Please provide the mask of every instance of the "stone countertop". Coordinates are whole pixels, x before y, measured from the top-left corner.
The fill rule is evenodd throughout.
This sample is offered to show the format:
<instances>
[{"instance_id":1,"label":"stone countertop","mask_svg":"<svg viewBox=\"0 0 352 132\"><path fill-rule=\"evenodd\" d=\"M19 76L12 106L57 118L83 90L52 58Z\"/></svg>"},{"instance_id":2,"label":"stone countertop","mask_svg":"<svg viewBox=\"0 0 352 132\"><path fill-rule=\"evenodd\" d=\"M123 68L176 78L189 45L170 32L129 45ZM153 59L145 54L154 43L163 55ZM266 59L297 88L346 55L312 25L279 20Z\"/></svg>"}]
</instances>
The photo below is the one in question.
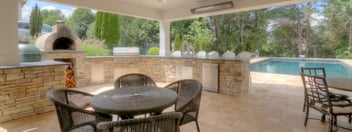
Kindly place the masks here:
<instances>
[{"instance_id":1,"label":"stone countertop","mask_svg":"<svg viewBox=\"0 0 352 132\"><path fill-rule=\"evenodd\" d=\"M48 52L61 53L76 53L87 52L83 50L53 50L51 51L40 51L43 52Z\"/></svg>"},{"instance_id":2,"label":"stone countertop","mask_svg":"<svg viewBox=\"0 0 352 132\"><path fill-rule=\"evenodd\" d=\"M137 56L87 56L86 58L94 59L105 58L122 58L137 57L153 58L165 58L180 59L196 59L211 60L222 60L237 61L242 61L239 59L229 59L219 58L215 59L211 58L205 58L189 57L181 57L169 56L165 56L149 55L141 55Z\"/></svg>"},{"instance_id":3,"label":"stone countertop","mask_svg":"<svg viewBox=\"0 0 352 132\"><path fill-rule=\"evenodd\" d=\"M4 69L17 68L32 67L50 66L55 65L68 65L69 63L57 61L49 60L42 60L44 61L36 62L23 62L19 64L21 65L11 66L0 66L0 69Z\"/></svg>"}]
</instances>

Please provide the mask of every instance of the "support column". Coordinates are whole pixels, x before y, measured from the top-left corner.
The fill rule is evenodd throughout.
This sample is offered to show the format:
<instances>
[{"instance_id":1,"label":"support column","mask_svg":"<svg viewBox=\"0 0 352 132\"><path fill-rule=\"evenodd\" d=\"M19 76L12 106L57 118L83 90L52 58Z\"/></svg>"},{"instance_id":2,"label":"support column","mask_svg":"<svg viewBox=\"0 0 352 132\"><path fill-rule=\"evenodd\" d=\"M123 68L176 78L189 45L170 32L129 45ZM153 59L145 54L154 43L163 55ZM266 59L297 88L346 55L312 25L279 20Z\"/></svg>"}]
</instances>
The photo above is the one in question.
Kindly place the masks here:
<instances>
[{"instance_id":1,"label":"support column","mask_svg":"<svg viewBox=\"0 0 352 132\"><path fill-rule=\"evenodd\" d=\"M0 66L10 66L19 65L18 43L18 31L17 33L18 25L18 0L3 0L5 1L1 1L0 8L0 18L2 18L0 21L0 50Z\"/></svg>"},{"instance_id":2,"label":"support column","mask_svg":"<svg viewBox=\"0 0 352 132\"><path fill-rule=\"evenodd\" d=\"M170 22L168 21L160 21L160 43L159 48L160 46L159 56L170 56Z\"/></svg>"},{"instance_id":3,"label":"support column","mask_svg":"<svg viewBox=\"0 0 352 132\"><path fill-rule=\"evenodd\" d=\"M18 11L18 21L21 21L22 19L22 11L21 13L22 9L21 11L22 7L22 3L20 2L18 2L18 9L17 7Z\"/></svg>"}]
</instances>

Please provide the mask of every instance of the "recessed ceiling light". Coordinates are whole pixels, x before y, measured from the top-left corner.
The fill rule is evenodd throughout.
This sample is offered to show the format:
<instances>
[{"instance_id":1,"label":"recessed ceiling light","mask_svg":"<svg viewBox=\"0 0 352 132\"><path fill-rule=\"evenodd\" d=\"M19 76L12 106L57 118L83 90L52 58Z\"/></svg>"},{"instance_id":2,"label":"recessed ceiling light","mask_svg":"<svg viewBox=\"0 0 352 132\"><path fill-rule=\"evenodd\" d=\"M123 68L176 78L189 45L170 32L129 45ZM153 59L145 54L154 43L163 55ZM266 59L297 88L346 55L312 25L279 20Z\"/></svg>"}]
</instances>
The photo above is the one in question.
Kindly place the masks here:
<instances>
[{"instance_id":1,"label":"recessed ceiling light","mask_svg":"<svg viewBox=\"0 0 352 132\"><path fill-rule=\"evenodd\" d=\"M160 2L168 2L168 0L157 0Z\"/></svg>"}]
</instances>

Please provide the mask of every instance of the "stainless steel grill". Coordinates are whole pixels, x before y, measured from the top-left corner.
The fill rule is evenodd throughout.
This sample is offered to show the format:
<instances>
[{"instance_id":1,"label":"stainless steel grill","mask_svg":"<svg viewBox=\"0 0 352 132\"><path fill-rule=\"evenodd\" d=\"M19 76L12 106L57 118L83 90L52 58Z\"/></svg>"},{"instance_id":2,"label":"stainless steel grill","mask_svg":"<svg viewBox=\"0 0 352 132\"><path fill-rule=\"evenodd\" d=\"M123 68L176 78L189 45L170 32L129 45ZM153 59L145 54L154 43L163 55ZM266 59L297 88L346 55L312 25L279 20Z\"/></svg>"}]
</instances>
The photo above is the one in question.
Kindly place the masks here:
<instances>
[{"instance_id":1,"label":"stainless steel grill","mask_svg":"<svg viewBox=\"0 0 352 132\"><path fill-rule=\"evenodd\" d=\"M116 56L137 56L141 55L139 53L139 48L137 47L114 47L113 50L113 55Z\"/></svg>"}]
</instances>

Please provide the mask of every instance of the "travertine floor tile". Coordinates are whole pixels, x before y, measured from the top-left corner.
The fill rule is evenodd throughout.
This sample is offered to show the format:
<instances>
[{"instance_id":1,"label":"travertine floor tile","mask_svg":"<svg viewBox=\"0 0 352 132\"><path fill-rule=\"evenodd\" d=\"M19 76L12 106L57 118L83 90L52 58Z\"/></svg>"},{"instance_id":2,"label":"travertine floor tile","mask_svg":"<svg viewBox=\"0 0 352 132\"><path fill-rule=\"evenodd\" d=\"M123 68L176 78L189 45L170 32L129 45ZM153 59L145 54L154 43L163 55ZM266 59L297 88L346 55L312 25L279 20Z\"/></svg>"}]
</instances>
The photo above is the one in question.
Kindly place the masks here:
<instances>
[{"instance_id":1,"label":"travertine floor tile","mask_svg":"<svg viewBox=\"0 0 352 132\"><path fill-rule=\"evenodd\" d=\"M327 131L327 123L322 123L318 120L308 120L307 128L303 126L305 113L302 112L303 102L303 87L299 76L282 75L258 73L251 73L252 79L252 84L248 93L240 97L225 95L204 91L202 94L201 105L199 119L200 128L202 132L318 132ZM55 132L59 132L59 126L55 112L52 112L23 119L12 121L0 124L0 132ZM91 86L77 89L93 93L94 94L113 88L112 84L105 84L103 85ZM195 132L196 128L195 123L191 123L180 127L182 132ZM352 124L348 124L346 118L342 117L339 120L339 124L350 127L352 127ZM320 118L320 114L315 111L311 111L313 117ZM339 132L347 132L347 130L340 129ZM158 83L159 86L167 85L164 83ZM352 95L352 93L345 92L344 94ZM166 110L171 111L172 107Z\"/></svg>"}]
</instances>

